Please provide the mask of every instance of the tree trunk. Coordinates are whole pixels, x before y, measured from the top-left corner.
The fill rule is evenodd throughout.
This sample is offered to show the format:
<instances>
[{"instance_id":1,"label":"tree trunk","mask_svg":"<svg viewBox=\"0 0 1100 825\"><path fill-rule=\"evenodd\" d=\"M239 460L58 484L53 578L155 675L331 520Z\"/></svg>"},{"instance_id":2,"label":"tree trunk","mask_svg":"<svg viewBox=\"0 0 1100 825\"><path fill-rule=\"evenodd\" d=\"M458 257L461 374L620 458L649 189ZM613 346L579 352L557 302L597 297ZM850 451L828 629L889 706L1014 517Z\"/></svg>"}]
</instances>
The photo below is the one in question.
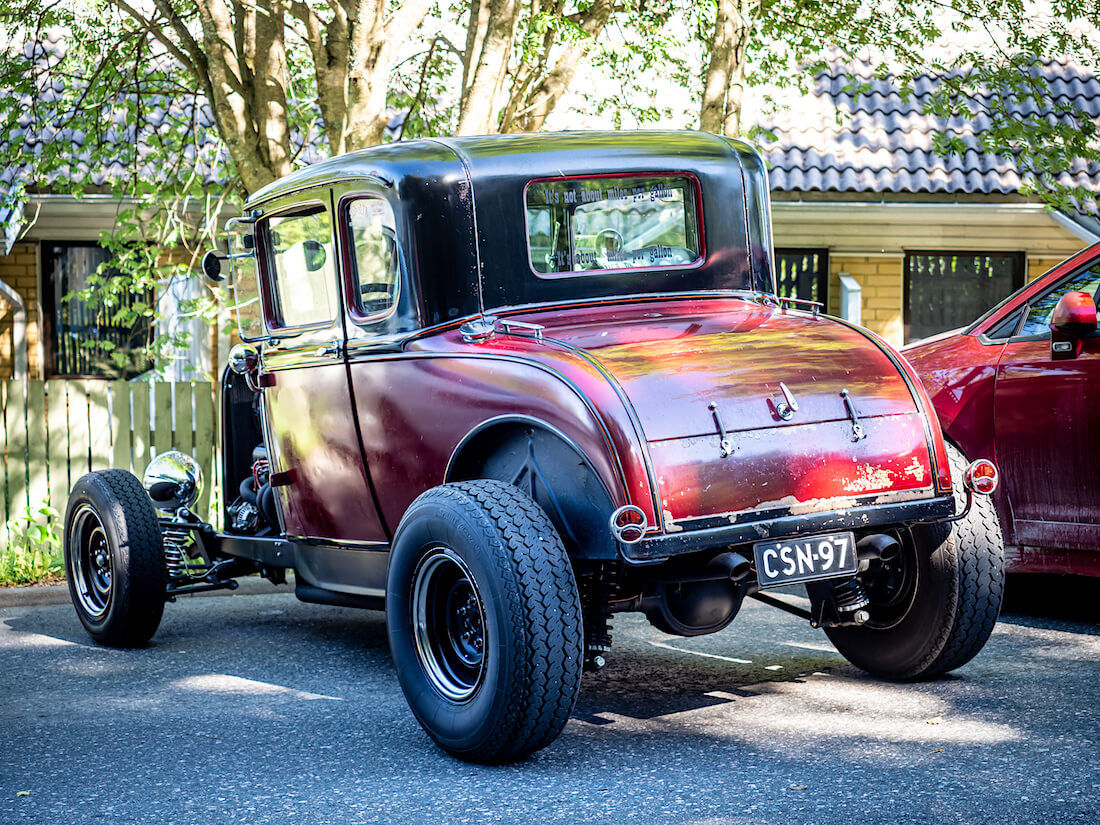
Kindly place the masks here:
<instances>
[{"instance_id":1,"label":"tree trunk","mask_svg":"<svg viewBox=\"0 0 1100 825\"><path fill-rule=\"evenodd\" d=\"M469 65L468 91L459 118L456 134L464 135L496 133L499 100L515 39L521 8L520 0L489 0L485 33L480 45L480 49L476 49L476 37L472 44L475 53L466 56L464 63Z\"/></svg>"},{"instance_id":2,"label":"tree trunk","mask_svg":"<svg viewBox=\"0 0 1100 825\"><path fill-rule=\"evenodd\" d=\"M513 127L520 131L537 131L543 127L547 118L571 85L580 61L587 55L595 41L604 31L616 6L615 0L595 0L579 22L579 26L588 36L588 40L574 40L564 51L552 68L529 93L525 88L522 102L517 107ZM543 62L548 58L553 42L544 42Z\"/></svg>"},{"instance_id":3,"label":"tree trunk","mask_svg":"<svg viewBox=\"0 0 1100 825\"><path fill-rule=\"evenodd\" d=\"M704 85L700 117L700 128L705 131L732 136L740 134L749 39L761 11L761 0L718 0L714 29L711 39L710 57L704 76Z\"/></svg>"}]
</instances>

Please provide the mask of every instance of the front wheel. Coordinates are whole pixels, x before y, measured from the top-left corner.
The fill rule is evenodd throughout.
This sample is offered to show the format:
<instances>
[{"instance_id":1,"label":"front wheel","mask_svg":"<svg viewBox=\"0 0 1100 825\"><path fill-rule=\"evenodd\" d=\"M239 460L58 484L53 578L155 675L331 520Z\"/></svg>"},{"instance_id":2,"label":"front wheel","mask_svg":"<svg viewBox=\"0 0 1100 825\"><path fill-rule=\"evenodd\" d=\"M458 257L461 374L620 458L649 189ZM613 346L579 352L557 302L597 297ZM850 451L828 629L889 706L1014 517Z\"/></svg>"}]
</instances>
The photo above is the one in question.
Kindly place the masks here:
<instances>
[{"instance_id":1,"label":"front wheel","mask_svg":"<svg viewBox=\"0 0 1100 825\"><path fill-rule=\"evenodd\" d=\"M167 579L161 532L154 509L139 481L131 473L121 470L106 470L86 474L76 482L70 495L65 518L64 557L70 595L80 621L95 641L111 647L133 647L147 642L156 632L162 617L166 597Z\"/></svg>"},{"instance_id":2,"label":"front wheel","mask_svg":"<svg viewBox=\"0 0 1100 825\"><path fill-rule=\"evenodd\" d=\"M471 762L496 763L519 759L549 744L557 737L571 713L579 688L583 658L581 610L575 577L562 543L546 513L526 494L500 481L483 480L442 485L421 495L408 509L394 538L387 583L386 611L389 641L398 677L411 709L426 732L448 753Z\"/></svg>"},{"instance_id":3,"label":"front wheel","mask_svg":"<svg viewBox=\"0 0 1100 825\"><path fill-rule=\"evenodd\" d=\"M1004 585L1004 544L996 511L989 497L975 495L967 516L957 522L917 526L901 533L903 551L893 560L860 574L870 600L870 620L863 626L826 628L827 635L842 655L855 665L875 675L898 680L917 680L937 676L967 664L983 647L993 630L1002 602ZM957 509L966 506L962 478L967 462L961 452L947 444Z\"/></svg>"}]
</instances>

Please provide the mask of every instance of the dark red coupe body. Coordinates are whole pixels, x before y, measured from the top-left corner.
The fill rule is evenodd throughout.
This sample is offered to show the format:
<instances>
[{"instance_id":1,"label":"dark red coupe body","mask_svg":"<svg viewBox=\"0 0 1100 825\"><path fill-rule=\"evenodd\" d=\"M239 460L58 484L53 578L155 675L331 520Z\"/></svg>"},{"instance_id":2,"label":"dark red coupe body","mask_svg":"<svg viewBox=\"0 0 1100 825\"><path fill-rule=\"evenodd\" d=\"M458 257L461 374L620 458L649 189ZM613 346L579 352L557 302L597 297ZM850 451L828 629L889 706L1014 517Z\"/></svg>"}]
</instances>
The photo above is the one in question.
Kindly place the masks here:
<instances>
[{"instance_id":1,"label":"dark red coupe body","mask_svg":"<svg viewBox=\"0 0 1100 825\"><path fill-rule=\"evenodd\" d=\"M944 433L970 458L989 457L1000 467L1002 483L994 497L1005 540L1010 571L1072 573L1100 576L1100 400L1100 336L1086 328L1066 337L1053 330L1058 306L1069 307L1095 296L1100 283L1100 245L1095 245L1070 258L1001 303L968 328L913 344L903 351L921 377L933 401ZM1074 353L1075 357L1059 357L1057 337L1065 354Z\"/></svg>"},{"instance_id":2,"label":"dark red coupe body","mask_svg":"<svg viewBox=\"0 0 1100 825\"><path fill-rule=\"evenodd\" d=\"M295 539L386 547L410 503L426 489L462 479L523 473L522 466L486 468L484 456L531 428L571 448L592 471L576 478L589 492L573 509L591 509L591 519L547 498L546 486L529 479L522 484L551 514L564 516L566 543L576 557L644 561L775 536L927 518L951 513L948 461L921 386L890 346L868 332L774 300L767 205L755 200L767 187L756 155L744 146L699 134L670 137L584 135L395 145L372 151L369 164L350 156L315 165L255 195L259 271L264 317L262 365L268 384L263 397L271 471L287 481L275 489L285 535ZM339 264L323 272L339 298L319 324L282 323L273 222L331 213L332 236L318 237ZM349 208L373 200L392 212L403 271L392 307L379 315L363 308ZM635 233L643 239L662 197L677 204L680 241L650 244L621 267L594 266L602 233ZM540 208L553 199L582 201L576 215L602 204L598 226L618 225L588 239L577 216L566 253L538 251ZM630 504L645 513L645 539L617 548L604 527L610 512ZM306 560L312 582L325 589L347 586ZM470 335L469 322L489 318L486 334ZM776 413L787 392L796 405L789 417ZM536 466L555 463L534 444ZM600 173L591 174L593 152L600 158ZM660 257L683 258L663 267Z\"/></svg>"},{"instance_id":3,"label":"dark red coupe body","mask_svg":"<svg viewBox=\"0 0 1100 825\"><path fill-rule=\"evenodd\" d=\"M997 470L947 447L920 379L901 355L872 333L776 294L766 170L760 153L740 141L698 132L517 135L397 142L320 162L257 191L230 225L231 254L208 253L203 266L216 279L229 257L240 335L222 379L222 531L190 511L202 481L195 460L178 452L156 457L143 482L114 470L78 481L66 516L66 555L77 613L94 638L116 646L146 641L157 629L166 596L236 586L236 577L256 573L283 584L291 570L302 601L384 610L396 672L414 715L440 747L465 760L493 763L523 758L561 734L579 692L581 673L607 667L613 614L640 611L660 632L689 637L721 631L750 597L809 621L858 667L894 679L928 678L961 667L980 651L994 627L1002 596L1003 545L988 498ZM804 604L772 595L792 583L806 587Z\"/></svg>"}]
</instances>

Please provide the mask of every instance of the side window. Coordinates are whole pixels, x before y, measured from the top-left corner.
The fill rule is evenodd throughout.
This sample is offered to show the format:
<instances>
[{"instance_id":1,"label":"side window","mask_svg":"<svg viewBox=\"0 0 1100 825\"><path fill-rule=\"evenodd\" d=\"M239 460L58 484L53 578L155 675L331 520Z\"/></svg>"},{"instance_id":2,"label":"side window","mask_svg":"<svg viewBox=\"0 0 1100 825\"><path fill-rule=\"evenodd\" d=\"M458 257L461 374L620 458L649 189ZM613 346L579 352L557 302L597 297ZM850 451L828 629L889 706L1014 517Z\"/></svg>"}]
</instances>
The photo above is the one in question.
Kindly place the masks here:
<instances>
[{"instance_id":1,"label":"side window","mask_svg":"<svg viewBox=\"0 0 1100 825\"><path fill-rule=\"evenodd\" d=\"M274 287L274 305L278 326L288 328L326 325L335 320L337 313L337 295L329 213L318 205L306 211L269 218L266 233L269 271Z\"/></svg>"},{"instance_id":2,"label":"side window","mask_svg":"<svg viewBox=\"0 0 1100 825\"><path fill-rule=\"evenodd\" d=\"M396 303L399 284L399 269L394 212L386 201L374 196L350 201L345 212L347 235L354 248L353 261L355 270L351 275L352 290L359 312L366 316L386 314Z\"/></svg>"},{"instance_id":3,"label":"side window","mask_svg":"<svg viewBox=\"0 0 1100 825\"><path fill-rule=\"evenodd\" d=\"M1027 317L1017 335L1024 336L1049 335L1049 323L1054 310L1061 297L1069 291L1078 291L1085 292L1095 297L1100 283L1100 266L1095 266L1076 273L1069 278L1062 281L1045 294L1033 300L1028 309Z\"/></svg>"},{"instance_id":4,"label":"side window","mask_svg":"<svg viewBox=\"0 0 1100 825\"><path fill-rule=\"evenodd\" d=\"M1012 337L1016 329L1020 322L1023 310L1018 310L997 325L985 334L986 338L992 340L1004 340Z\"/></svg>"}]
</instances>

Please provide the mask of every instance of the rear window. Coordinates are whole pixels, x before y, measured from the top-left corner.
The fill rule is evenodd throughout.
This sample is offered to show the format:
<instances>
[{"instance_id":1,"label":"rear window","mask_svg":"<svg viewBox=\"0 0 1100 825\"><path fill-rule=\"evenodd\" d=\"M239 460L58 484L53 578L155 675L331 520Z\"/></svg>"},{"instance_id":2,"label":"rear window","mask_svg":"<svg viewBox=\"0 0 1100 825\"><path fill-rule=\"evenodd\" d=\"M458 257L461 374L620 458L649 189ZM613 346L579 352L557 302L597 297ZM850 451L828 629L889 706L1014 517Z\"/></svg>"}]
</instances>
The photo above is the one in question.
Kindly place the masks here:
<instances>
[{"instance_id":1,"label":"rear window","mask_svg":"<svg viewBox=\"0 0 1100 825\"><path fill-rule=\"evenodd\" d=\"M588 272L616 270L650 270L695 265L702 257L698 211L698 189L693 179L685 175L634 175L630 176L557 179L531 181L525 194L529 257L532 268L539 276L554 277L581 275Z\"/></svg>"}]
</instances>

